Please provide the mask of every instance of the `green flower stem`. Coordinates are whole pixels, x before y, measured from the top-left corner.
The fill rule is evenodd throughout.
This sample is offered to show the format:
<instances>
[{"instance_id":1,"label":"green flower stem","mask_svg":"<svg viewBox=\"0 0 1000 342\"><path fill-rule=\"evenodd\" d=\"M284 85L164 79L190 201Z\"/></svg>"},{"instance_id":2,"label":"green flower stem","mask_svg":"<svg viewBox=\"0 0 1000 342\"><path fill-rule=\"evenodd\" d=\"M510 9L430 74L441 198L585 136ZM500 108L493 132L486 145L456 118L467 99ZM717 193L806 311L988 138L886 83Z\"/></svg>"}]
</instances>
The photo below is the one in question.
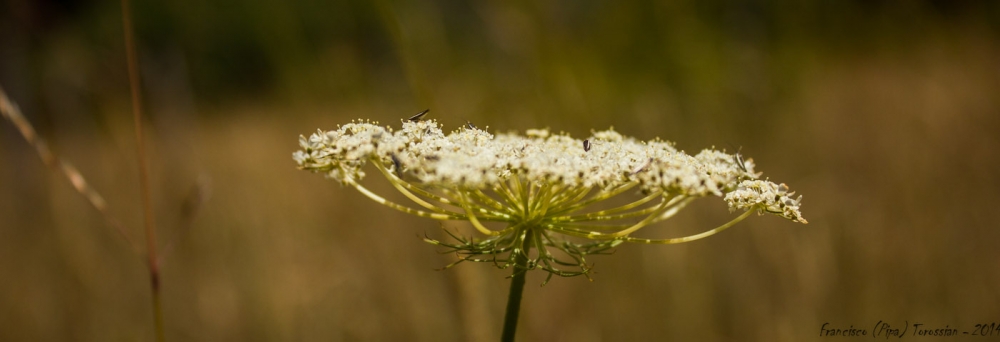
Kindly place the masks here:
<instances>
[{"instance_id":1,"label":"green flower stem","mask_svg":"<svg viewBox=\"0 0 1000 342\"><path fill-rule=\"evenodd\" d=\"M515 264L510 287L507 304L501 341L506 342L514 342L518 321L521 301L527 273L528 269L528 256L531 246L530 240L526 239L522 239L522 243L523 253L516 254L515 259ZM533 234L530 230L525 235Z\"/></svg>"}]
</instances>

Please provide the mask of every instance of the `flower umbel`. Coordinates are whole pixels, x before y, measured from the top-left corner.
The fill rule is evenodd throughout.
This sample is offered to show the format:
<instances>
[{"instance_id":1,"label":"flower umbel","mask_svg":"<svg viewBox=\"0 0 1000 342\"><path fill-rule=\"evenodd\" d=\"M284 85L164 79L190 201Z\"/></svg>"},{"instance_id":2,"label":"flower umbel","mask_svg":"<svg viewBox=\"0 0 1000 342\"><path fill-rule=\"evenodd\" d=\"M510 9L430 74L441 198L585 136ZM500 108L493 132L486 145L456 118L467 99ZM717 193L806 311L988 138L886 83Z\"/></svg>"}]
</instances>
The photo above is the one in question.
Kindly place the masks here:
<instances>
[{"instance_id":1,"label":"flower umbel","mask_svg":"<svg viewBox=\"0 0 1000 342\"><path fill-rule=\"evenodd\" d=\"M657 139L643 142L609 130L595 132L583 141L537 128L524 134L491 134L470 124L446 135L436 121L405 120L400 131L361 119L331 131L319 131L308 138L300 137L301 150L292 154L300 169L324 173L327 177L353 187L376 202L407 213L440 220L465 220L487 237L480 239L459 237L449 232L458 242L452 244L425 237L425 241L457 253L460 259L446 268L464 261L489 262L501 268L541 269L558 276L587 275L590 270L585 258L589 255L605 253L624 242L652 244L674 244L700 239L725 230L754 212L774 214L797 222L806 223L799 210L801 197L793 198L786 185L759 179L752 160L708 148L693 156L675 149L671 143ZM631 235L642 228L669 219L695 199L704 197L720 197L728 203L731 211L742 211L736 218L720 226L695 235L665 239L638 238ZM370 162L412 205L394 203L358 184L365 174L362 168ZM500 222L505 228L491 229L483 222ZM620 198L635 197L622 205Z\"/></svg>"}]
</instances>

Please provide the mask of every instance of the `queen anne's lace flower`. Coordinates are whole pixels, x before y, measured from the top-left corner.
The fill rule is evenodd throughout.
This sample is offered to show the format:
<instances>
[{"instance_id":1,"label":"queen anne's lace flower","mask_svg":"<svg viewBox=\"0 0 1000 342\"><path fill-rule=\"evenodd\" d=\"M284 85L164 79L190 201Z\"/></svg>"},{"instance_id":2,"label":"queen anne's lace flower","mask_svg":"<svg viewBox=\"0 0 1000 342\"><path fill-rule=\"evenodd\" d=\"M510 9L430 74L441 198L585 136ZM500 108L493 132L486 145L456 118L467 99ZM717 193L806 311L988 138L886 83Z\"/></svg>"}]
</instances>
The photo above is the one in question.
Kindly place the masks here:
<instances>
[{"instance_id":1,"label":"queen anne's lace flower","mask_svg":"<svg viewBox=\"0 0 1000 342\"><path fill-rule=\"evenodd\" d=\"M494 135L470 125L446 135L436 121L404 120L401 130L396 131L373 122L359 120L330 131L319 131L308 138L300 137L301 150L292 155L301 169L324 173L329 178L354 187L375 201L408 213L441 220L466 220L488 237L483 240L456 238L460 243L452 244L426 238L428 242L447 247L459 253L461 261L493 262L500 267L512 266L516 258L527 258L526 269L540 268L557 275L568 276L586 274L590 270L583 258L589 254L598 254L624 242L671 244L695 240L712 235L733 225L753 212L770 213L804 224L799 208L801 197L793 199L786 186L760 179L751 160L710 149L691 156L662 140L639 141L610 130L594 132L584 141L543 129L531 129L523 136L513 133ZM731 210L744 212L726 224L696 235L670 239L647 239L630 236L642 227L670 218L694 199L711 196L724 198ZM407 206L391 202L358 184L365 176L364 166L370 163L416 206ZM608 207L606 200L637 191L641 193L637 200L615 207ZM499 230L486 228L484 221L503 222L507 227ZM560 271L559 265L579 266L579 271ZM589 243L574 243L567 236L595 240ZM563 257L555 257L549 249L563 251ZM537 248L539 252L529 256L528 248Z\"/></svg>"}]
</instances>

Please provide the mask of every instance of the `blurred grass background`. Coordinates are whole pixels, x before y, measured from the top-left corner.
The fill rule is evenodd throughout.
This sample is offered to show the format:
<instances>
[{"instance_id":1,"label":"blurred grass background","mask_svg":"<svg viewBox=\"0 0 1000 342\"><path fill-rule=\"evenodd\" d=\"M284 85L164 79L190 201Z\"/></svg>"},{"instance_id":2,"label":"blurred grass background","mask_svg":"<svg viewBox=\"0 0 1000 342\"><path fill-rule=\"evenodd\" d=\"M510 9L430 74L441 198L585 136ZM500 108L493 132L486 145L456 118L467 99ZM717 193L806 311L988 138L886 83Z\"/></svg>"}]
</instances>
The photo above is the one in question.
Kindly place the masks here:
<instances>
[{"instance_id":1,"label":"blurred grass background","mask_svg":"<svg viewBox=\"0 0 1000 342\"><path fill-rule=\"evenodd\" d=\"M362 117L393 125L424 108L451 129L469 120L494 132L546 127L580 136L609 127L644 140L660 136L691 152L712 146L741 146L766 175L804 194L805 227L774 217L753 218L712 239L676 246L623 246L614 256L596 257L596 279L555 279L546 287L527 286L519 334L524 341L732 340L817 341L821 324L869 329L879 320L971 329L974 324L1000 321L1000 228L991 214L1000 204L1000 158L1000 12L997 5L968 1L668 2L405 2L137 0L133 3L147 115L160 246L171 244L162 273L168 341L495 340L499 335L509 274L484 265L463 265L441 273L433 270L454 260L415 238L419 233L442 237L441 224L395 212L321 177L296 170L290 156L300 135ZM85 341L152 340L153 330L145 266L62 176L50 172L8 122L0 125L0 341ZM0 11L0 82L59 155L75 163L137 238L141 238L136 164L118 1L8 0ZM720 201L704 200L679 218L644 231L650 237L676 236L727 221L730 215ZM189 201L200 183L211 193L191 222ZM384 195L392 190L373 176L367 183ZM541 284L544 274L531 274L527 284Z\"/></svg>"}]
</instances>

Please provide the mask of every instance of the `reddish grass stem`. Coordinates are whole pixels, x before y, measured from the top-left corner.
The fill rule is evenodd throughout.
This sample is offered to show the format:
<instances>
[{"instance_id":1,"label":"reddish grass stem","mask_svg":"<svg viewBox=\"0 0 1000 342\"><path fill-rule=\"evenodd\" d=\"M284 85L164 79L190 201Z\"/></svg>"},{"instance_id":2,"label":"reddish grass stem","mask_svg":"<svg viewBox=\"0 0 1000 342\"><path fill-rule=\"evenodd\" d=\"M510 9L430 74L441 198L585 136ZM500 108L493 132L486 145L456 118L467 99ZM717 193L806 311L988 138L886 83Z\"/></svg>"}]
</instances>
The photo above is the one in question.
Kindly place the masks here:
<instances>
[{"instance_id":1,"label":"reddish grass stem","mask_svg":"<svg viewBox=\"0 0 1000 342\"><path fill-rule=\"evenodd\" d=\"M121 0L123 27L133 116L136 134L137 156L139 167L141 201L143 208L143 212L151 293L156 335L156 340L161 342L165 340L160 287L159 259L157 255L155 227L150 193L149 174L144 143L142 115L141 109L142 105L140 90L140 80L137 56L134 42L130 10L130 4L128 0Z\"/></svg>"}]
</instances>

